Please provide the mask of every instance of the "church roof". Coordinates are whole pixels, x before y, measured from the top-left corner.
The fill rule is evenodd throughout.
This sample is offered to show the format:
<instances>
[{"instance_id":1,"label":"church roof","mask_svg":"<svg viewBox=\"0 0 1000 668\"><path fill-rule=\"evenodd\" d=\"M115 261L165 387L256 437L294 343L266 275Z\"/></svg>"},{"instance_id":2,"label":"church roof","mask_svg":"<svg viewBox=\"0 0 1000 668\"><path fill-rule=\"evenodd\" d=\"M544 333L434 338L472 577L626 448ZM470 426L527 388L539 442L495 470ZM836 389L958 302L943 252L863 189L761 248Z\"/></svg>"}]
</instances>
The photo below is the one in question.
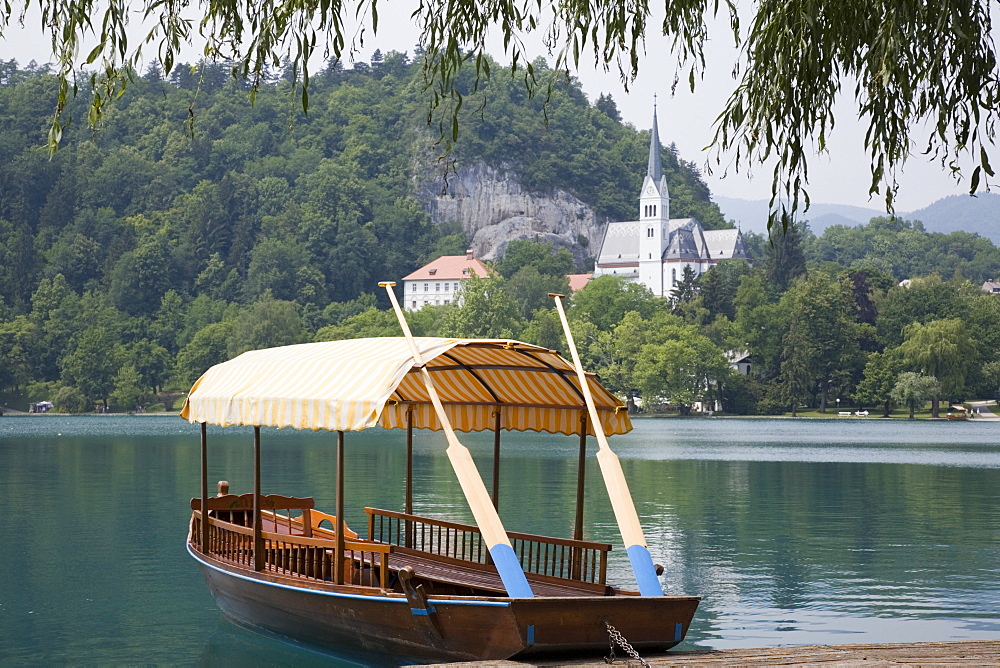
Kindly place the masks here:
<instances>
[{"instance_id":1,"label":"church roof","mask_svg":"<svg viewBox=\"0 0 1000 668\"><path fill-rule=\"evenodd\" d=\"M664 252L663 259L688 259L693 260L706 259L707 251L700 224L696 219L689 218L687 219L671 219L670 224L670 234L667 247Z\"/></svg>"},{"instance_id":2,"label":"church roof","mask_svg":"<svg viewBox=\"0 0 1000 668\"><path fill-rule=\"evenodd\" d=\"M748 259L748 254L739 229L724 229L722 230L705 230L703 234L710 257L714 260L737 258Z\"/></svg>"},{"instance_id":3,"label":"church roof","mask_svg":"<svg viewBox=\"0 0 1000 668\"><path fill-rule=\"evenodd\" d=\"M609 223L604 236L604 240L597 260L599 264L630 262L637 262L639 257L640 221L629 221L627 222L615 222Z\"/></svg>"},{"instance_id":4,"label":"church roof","mask_svg":"<svg viewBox=\"0 0 1000 668\"><path fill-rule=\"evenodd\" d=\"M479 259L474 257L470 252L465 255L442 256L404 277L402 281L427 280L452 280L468 278L473 274L481 278L489 276L489 270Z\"/></svg>"}]
</instances>

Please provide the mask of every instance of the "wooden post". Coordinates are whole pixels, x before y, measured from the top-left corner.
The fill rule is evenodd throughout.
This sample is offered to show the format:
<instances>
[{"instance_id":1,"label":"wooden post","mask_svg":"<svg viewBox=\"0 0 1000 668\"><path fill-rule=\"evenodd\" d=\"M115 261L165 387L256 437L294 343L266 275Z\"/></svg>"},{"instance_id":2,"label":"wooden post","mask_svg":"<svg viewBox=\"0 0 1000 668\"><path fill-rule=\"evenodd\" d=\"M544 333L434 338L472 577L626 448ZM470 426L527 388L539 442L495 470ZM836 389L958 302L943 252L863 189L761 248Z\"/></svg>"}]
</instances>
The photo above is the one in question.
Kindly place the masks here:
<instances>
[{"instance_id":1,"label":"wooden post","mask_svg":"<svg viewBox=\"0 0 1000 668\"><path fill-rule=\"evenodd\" d=\"M409 406L406 412L407 427L406 446L406 476L404 506L404 512L408 515L412 515L413 511L412 497L413 481L413 407ZM413 525L412 521L407 520L405 524L405 530L404 543L406 547L412 548L413 544ZM371 521L372 516L368 517Z\"/></svg>"},{"instance_id":2,"label":"wooden post","mask_svg":"<svg viewBox=\"0 0 1000 668\"><path fill-rule=\"evenodd\" d=\"M575 518L573 536L575 540L583 540L584 487L585 477L586 453L588 424L586 412L582 412L580 418L580 439L578 459L577 493ZM572 552L572 563L571 574L574 579L580 579L582 574L582 568L583 552L581 548L574 548Z\"/></svg>"},{"instance_id":3,"label":"wooden post","mask_svg":"<svg viewBox=\"0 0 1000 668\"><path fill-rule=\"evenodd\" d=\"M254 488L253 511L253 552L254 570L259 571L264 570L265 566L264 541L262 537L261 514L261 491L260 458L261 445L260 440L260 426L254 426Z\"/></svg>"},{"instance_id":4,"label":"wooden post","mask_svg":"<svg viewBox=\"0 0 1000 668\"><path fill-rule=\"evenodd\" d=\"M201 547L201 552L206 555L209 554L209 525L207 505L208 493L207 448L207 424L202 422L200 426L201 438L200 437L201 451L201 531L200 535Z\"/></svg>"},{"instance_id":5,"label":"wooden post","mask_svg":"<svg viewBox=\"0 0 1000 668\"><path fill-rule=\"evenodd\" d=\"M344 517L344 433L341 429L337 431L337 471L336 500L337 532L335 555L335 584L344 584L344 556L345 552L344 539L344 532L346 527Z\"/></svg>"},{"instance_id":6,"label":"wooden post","mask_svg":"<svg viewBox=\"0 0 1000 668\"><path fill-rule=\"evenodd\" d=\"M404 510L405 514L413 514L412 500L413 480L413 411L411 406L406 410L406 417L407 423L406 430L406 478L405 487Z\"/></svg>"},{"instance_id":7,"label":"wooden post","mask_svg":"<svg viewBox=\"0 0 1000 668\"><path fill-rule=\"evenodd\" d=\"M580 439L578 461L577 493L574 532L574 540L583 540L584 485L585 481L586 452L587 442L588 422L587 413L582 413L580 420Z\"/></svg>"},{"instance_id":8,"label":"wooden post","mask_svg":"<svg viewBox=\"0 0 1000 668\"><path fill-rule=\"evenodd\" d=\"M499 406L495 409L494 418L494 451L492 485L493 483L492 497L494 508L499 509L499 495L500 465L501 418L501 410Z\"/></svg>"}]
</instances>

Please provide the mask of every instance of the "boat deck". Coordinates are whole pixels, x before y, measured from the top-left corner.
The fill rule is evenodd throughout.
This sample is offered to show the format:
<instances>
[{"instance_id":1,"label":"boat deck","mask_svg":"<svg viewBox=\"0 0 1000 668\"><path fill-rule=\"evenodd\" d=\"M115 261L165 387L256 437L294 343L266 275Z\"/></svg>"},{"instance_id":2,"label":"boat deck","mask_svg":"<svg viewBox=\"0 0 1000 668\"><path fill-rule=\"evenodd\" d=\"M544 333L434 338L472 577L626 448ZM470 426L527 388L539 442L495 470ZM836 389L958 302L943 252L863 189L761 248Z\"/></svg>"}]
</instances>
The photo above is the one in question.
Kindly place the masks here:
<instances>
[{"instance_id":1,"label":"boat deck","mask_svg":"<svg viewBox=\"0 0 1000 668\"><path fill-rule=\"evenodd\" d=\"M445 588L453 588L457 591L447 593L467 593L461 590L469 589L479 592L488 592L501 596L506 596L506 590L495 568L474 568L451 562L446 562L397 547L392 553L390 564L392 571L397 572L402 568L411 567L418 578L429 580ZM607 594L606 589L580 583L545 581L536 576L527 575L528 581L536 596L551 597L561 597L598 596Z\"/></svg>"}]
</instances>

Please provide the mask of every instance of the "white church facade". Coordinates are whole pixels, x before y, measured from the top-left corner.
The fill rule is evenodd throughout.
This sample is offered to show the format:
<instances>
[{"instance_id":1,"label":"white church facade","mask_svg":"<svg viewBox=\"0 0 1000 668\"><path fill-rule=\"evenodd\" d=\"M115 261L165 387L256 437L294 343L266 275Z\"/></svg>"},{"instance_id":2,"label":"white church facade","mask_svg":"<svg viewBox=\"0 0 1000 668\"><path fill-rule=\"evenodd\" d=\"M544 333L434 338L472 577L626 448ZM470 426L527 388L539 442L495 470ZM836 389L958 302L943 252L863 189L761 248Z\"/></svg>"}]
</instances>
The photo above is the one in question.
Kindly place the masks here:
<instances>
[{"instance_id":1,"label":"white church facade","mask_svg":"<svg viewBox=\"0 0 1000 668\"><path fill-rule=\"evenodd\" d=\"M671 219L667 178L663 173L656 114L654 109L647 174L642 185L639 200L639 220L609 223L595 265L594 276L611 275L619 276L644 285L657 296L668 297L676 284L682 279L684 267L689 265L697 277L722 260L734 258L750 259L741 233L739 229L707 230L694 218Z\"/></svg>"}]
</instances>

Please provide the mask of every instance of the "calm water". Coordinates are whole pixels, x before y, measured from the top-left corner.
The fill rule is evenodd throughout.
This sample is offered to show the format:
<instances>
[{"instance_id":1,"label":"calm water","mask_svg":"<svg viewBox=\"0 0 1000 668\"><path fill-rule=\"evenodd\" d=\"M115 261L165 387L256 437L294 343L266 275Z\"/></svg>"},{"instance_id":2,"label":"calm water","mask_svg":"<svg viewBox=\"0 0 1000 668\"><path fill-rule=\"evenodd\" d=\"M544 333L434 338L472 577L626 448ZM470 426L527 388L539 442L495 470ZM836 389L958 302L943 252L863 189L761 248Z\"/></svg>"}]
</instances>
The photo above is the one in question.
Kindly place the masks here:
<instances>
[{"instance_id":1,"label":"calm water","mask_svg":"<svg viewBox=\"0 0 1000 668\"><path fill-rule=\"evenodd\" d=\"M668 593L701 595L704 599L682 649L812 644L998 638L1000 628L1000 423L692 419L637 421L634 433L611 440L626 472L654 559L668 568L662 580ZM122 664L177 663L211 665L337 664L334 658L239 629L222 618L184 547L189 499L199 492L198 430L178 418L58 417L0 418L0 664ZM569 537L574 510L575 438L512 433L503 444L501 514L508 529ZM264 491L315 497L319 507L333 511L334 438L330 434L263 431ZM373 430L347 436L347 521L363 528L363 506L403 509L403 434ZM417 512L462 521L470 520L438 434L418 434L415 458ZM210 480L229 479L234 493L252 490L251 431L209 429ZM615 543L609 578L616 584L632 586L628 561L620 543L595 461L587 471L587 538ZM488 482L493 439L488 435L463 435Z\"/></svg>"}]
</instances>

